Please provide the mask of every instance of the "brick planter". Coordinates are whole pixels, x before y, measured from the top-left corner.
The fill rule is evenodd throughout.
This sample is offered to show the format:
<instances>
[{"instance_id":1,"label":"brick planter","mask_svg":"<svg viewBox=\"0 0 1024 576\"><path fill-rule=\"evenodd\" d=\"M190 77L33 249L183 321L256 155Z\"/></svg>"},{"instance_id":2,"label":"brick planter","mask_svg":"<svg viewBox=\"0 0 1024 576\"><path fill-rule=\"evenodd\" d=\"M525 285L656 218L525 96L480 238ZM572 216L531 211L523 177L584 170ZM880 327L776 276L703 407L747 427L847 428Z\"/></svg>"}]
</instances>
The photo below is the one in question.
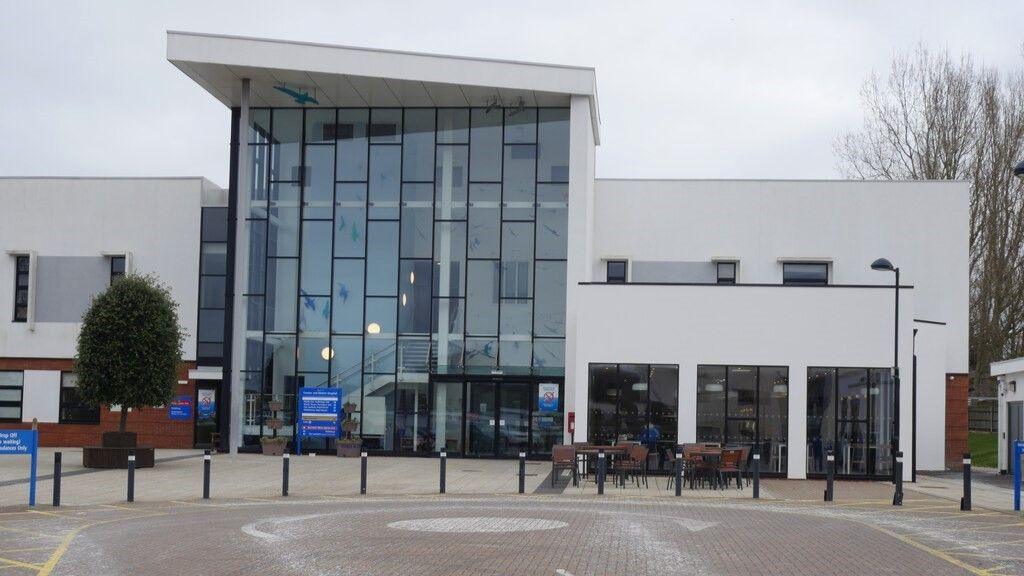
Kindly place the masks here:
<instances>
[{"instance_id":1,"label":"brick planter","mask_svg":"<svg viewBox=\"0 0 1024 576\"><path fill-rule=\"evenodd\" d=\"M153 447L141 446L135 448L87 446L83 448L83 466L87 468L116 469L126 469L128 465L128 457L133 449L136 457L135 468L150 468L155 466L155 451Z\"/></svg>"}]
</instances>

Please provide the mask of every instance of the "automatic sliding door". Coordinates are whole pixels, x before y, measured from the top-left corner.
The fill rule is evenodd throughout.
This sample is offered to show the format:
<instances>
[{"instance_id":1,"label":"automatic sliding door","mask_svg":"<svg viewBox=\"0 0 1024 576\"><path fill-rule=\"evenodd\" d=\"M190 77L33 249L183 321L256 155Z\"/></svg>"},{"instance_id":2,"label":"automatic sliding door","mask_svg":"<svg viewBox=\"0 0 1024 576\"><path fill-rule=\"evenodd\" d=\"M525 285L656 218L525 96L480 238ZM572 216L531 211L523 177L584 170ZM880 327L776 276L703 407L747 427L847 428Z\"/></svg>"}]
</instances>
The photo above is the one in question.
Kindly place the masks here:
<instances>
[{"instance_id":1,"label":"automatic sliding door","mask_svg":"<svg viewBox=\"0 0 1024 576\"><path fill-rule=\"evenodd\" d=\"M470 456L493 456L495 452L495 440L497 425L497 384L488 382L467 382L466 387L466 414L465 427L466 444L465 455Z\"/></svg>"},{"instance_id":2,"label":"automatic sliding door","mask_svg":"<svg viewBox=\"0 0 1024 576\"><path fill-rule=\"evenodd\" d=\"M511 382L502 382L499 387L499 396L500 404L498 414L498 446L497 455L503 457L517 457L520 452L527 452L529 448L529 427L530 387L529 383Z\"/></svg>"}]
</instances>

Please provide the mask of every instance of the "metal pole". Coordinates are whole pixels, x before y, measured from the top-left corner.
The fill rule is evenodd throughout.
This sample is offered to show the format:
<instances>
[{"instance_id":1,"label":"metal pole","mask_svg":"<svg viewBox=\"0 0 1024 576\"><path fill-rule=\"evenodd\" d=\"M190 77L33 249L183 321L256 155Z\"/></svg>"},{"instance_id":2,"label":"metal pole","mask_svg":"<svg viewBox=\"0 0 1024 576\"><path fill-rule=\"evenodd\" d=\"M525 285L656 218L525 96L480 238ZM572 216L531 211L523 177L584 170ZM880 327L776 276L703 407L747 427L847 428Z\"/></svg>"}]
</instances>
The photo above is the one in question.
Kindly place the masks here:
<instances>
[{"instance_id":1,"label":"metal pole","mask_svg":"<svg viewBox=\"0 0 1024 576\"><path fill-rule=\"evenodd\" d=\"M127 498L127 502L134 502L135 465L136 457L133 450L130 450L128 457L128 475Z\"/></svg>"},{"instance_id":2,"label":"metal pole","mask_svg":"<svg viewBox=\"0 0 1024 576\"><path fill-rule=\"evenodd\" d=\"M518 490L519 494L525 494L525 470L526 452L520 452L519 455Z\"/></svg>"},{"instance_id":3,"label":"metal pole","mask_svg":"<svg viewBox=\"0 0 1024 576\"><path fill-rule=\"evenodd\" d=\"M896 455L896 459L894 468L896 476L896 486L893 498L893 505L898 506L902 505L903 499L903 452L899 451Z\"/></svg>"},{"instance_id":4,"label":"metal pole","mask_svg":"<svg viewBox=\"0 0 1024 576\"><path fill-rule=\"evenodd\" d=\"M366 495L367 479L367 452L362 452L361 455L360 487L360 494Z\"/></svg>"},{"instance_id":5,"label":"metal pole","mask_svg":"<svg viewBox=\"0 0 1024 576\"><path fill-rule=\"evenodd\" d=\"M900 382L899 361L898 357L899 351L899 305L900 271L898 267L894 268L895 276L895 307L894 330L894 353L893 372L894 396L893 401L894 405L893 428L893 432L891 440L891 454L895 462L899 448L900 424ZM897 481L895 476L896 472L894 466L894 483Z\"/></svg>"},{"instance_id":6,"label":"metal pole","mask_svg":"<svg viewBox=\"0 0 1024 576\"><path fill-rule=\"evenodd\" d=\"M54 466L53 489L53 500L52 504L55 508L60 506L61 477L62 457L62 453L58 450L54 455Z\"/></svg>"},{"instance_id":7,"label":"metal pole","mask_svg":"<svg viewBox=\"0 0 1024 576\"><path fill-rule=\"evenodd\" d=\"M759 489L760 467L760 456L759 449L755 447L755 450L753 454L753 499L759 499Z\"/></svg>"},{"instance_id":8,"label":"metal pole","mask_svg":"<svg viewBox=\"0 0 1024 576\"><path fill-rule=\"evenodd\" d=\"M282 476L282 496L288 496L289 490L289 473L290 455L287 451L283 453Z\"/></svg>"},{"instance_id":9,"label":"metal pole","mask_svg":"<svg viewBox=\"0 0 1024 576\"><path fill-rule=\"evenodd\" d=\"M681 496L682 484L682 459L683 455L680 453L675 453L675 496Z\"/></svg>"},{"instance_id":10,"label":"metal pole","mask_svg":"<svg viewBox=\"0 0 1024 576\"><path fill-rule=\"evenodd\" d=\"M598 495L603 495L604 493L605 471L606 467L606 456L603 449L600 449L598 453L597 480Z\"/></svg>"},{"instance_id":11,"label":"metal pole","mask_svg":"<svg viewBox=\"0 0 1024 576\"><path fill-rule=\"evenodd\" d=\"M210 499L211 459L211 454L209 449L204 451L204 465L203 488L203 499Z\"/></svg>"},{"instance_id":12,"label":"metal pole","mask_svg":"<svg viewBox=\"0 0 1024 576\"><path fill-rule=\"evenodd\" d=\"M827 454L827 484L824 496L824 502L832 502L834 498L834 486L835 464L835 458L833 449L829 447Z\"/></svg>"},{"instance_id":13,"label":"metal pole","mask_svg":"<svg viewBox=\"0 0 1024 576\"><path fill-rule=\"evenodd\" d=\"M1014 456L1013 470L1014 470L1014 511L1020 511L1021 507L1021 497L1020 493L1021 479L1021 456L1022 452L1021 447L1022 445L1020 441L1015 441L1013 452Z\"/></svg>"},{"instance_id":14,"label":"metal pole","mask_svg":"<svg viewBox=\"0 0 1024 576\"><path fill-rule=\"evenodd\" d=\"M440 476L439 483L440 481L439 494L445 494L446 490L446 466L447 452L440 452L440 466L439 470Z\"/></svg>"},{"instance_id":15,"label":"metal pole","mask_svg":"<svg viewBox=\"0 0 1024 576\"><path fill-rule=\"evenodd\" d=\"M972 507L971 500L971 468L972 464L971 459L971 455L969 452L963 454L963 495L960 506L960 510L965 511L971 511Z\"/></svg>"}]
</instances>

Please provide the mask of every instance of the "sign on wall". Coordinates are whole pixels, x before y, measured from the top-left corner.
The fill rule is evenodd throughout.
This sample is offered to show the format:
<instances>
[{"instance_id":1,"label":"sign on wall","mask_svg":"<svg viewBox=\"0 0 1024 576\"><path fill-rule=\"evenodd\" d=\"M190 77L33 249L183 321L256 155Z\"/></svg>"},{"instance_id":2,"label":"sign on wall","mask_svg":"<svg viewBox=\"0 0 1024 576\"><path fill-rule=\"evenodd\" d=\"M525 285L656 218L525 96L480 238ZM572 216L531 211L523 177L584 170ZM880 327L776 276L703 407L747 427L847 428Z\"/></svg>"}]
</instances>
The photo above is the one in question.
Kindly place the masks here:
<instances>
[{"instance_id":1,"label":"sign on wall","mask_svg":"<svg viewBox=\"0 0 1024 576\"><path fill-rule=\"evenodd\" d=\"M191 420L193 416L193 404L191 395L179 395L171 401L168 407L168 416L170 420L181 421Z\"/></svg>"},{"instance_id":2,"label":"sign on wall","mask_svg":"<svg viewBox=\"0 0 1024 576\"><path fill-rule=\"evenodd\" d=\"M559 385L556 383L540 383L538 386L538 410L548 412L557 412L559 409Z\"/></svg>"},{"instance_id":3,"label":"sign on wall","mask_svg":"<svg viewBox=\"0 0 1024 576\"><path fill-rule=\"evenodd\" d=\"M201 388L197 390L197 404L196 411L198 419L214 419L216 414L216 391L213 389L207 389Z\"/></svg>"}]
</instances>

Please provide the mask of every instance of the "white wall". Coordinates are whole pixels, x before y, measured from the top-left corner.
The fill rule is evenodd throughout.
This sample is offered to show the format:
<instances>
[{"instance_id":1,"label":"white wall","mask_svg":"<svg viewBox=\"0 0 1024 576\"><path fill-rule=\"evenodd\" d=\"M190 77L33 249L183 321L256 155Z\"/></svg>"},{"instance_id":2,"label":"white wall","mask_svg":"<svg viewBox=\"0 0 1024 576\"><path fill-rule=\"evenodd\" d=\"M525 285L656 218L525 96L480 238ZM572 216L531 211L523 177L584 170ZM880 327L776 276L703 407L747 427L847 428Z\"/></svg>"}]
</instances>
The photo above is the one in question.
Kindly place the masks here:
<instances>
[{"instance_id":1,"label":"white wall","mask_svg":"<svg viewBox=\"0 0 1024 576\"><path fill-rule=\"evenodd\" d=\"M24 375L22 414L22 421L31 422L35 417L40 422L58 423L59 415L61 371L25 370Z\"/></svg>"},{"instance_id":2,"label":"white wall","mask_svg":"<svg viewBox=\"0 0 1024 576\"><path fill-rule=\"evenodd\" d=\"M131 252L134 272L153 273L170 286L172 296L179 304L179 319L187 334L183 347L183 358L195 360L201 199L203 189L216 188L208 181L198 178L143 179L29 179L0 179L0 263L0 357L41 358L73 358L80 323L35 323L33 332L26 323L13 323L14 258L7 251L31 250L41 256L97 256L105 252Z\"/></svg>"},{"instance_id":3,"label":"white wall","mask_svg":"<svg viewBox=\"0 0 1024 576\"><path fill-rule=\"evenodd\" d=\"M577 413L577 438L586 438L588 406L587 376L589 363L654 363L679 365L680 391L679 437L681 442L696 440L696 370L698 364L782 365L789 366L789 478L805 477L806 449L806 386L808 366L887 367L892 365L893 290L878 288L744 286L585 285L578 290L579 330L574 380L566 383L577 390L569 408ZM901 293L900 340L901 391L901 448L908 463L912 456L911 411L912 333L916 294L912 289ZM918 439L919 446L933 441L944 445L943 434ZM909 480L911 468L908 464L905 474Z\"/></svg>"},{"instance_id":4,"label":"white wall","mask_svg":"<svg viewBox=\"0 0 1024 576\"><path fill-rule=\"evenodd\" d=\"M778 258L823 257L833 258L833 284L892 284L892 274L871 271L868 264L878 257L886 257L901 268L901 283L915 285L915 318L947 323L945 353L945 373L968 372L968 185L963 182L767 181L727 181L597 180L594 207L594 268L591 280L604 281L604 269L598 265L603 256L622 256L640 260L707 261L715 257L739 257L739 283L781 283L782 271Z\"/></svg>"},{"instance_id":5,"label":"white wall","mask_svg":"<svg viewBox=\"0 0 1024 576\"><path fill-rule=\"evenodd\" d=\"M915 342L915 353L918 359L917 374L917 411L916 418L917 440L917 465L919 470L942 470L945 466L946 377L944 348L947 326L918 322L912 325L917 331ZM912 380L907 376L903 380L911 385Z\"/></svg>"},{"instance_id":6,"label":"white wall","mask_svg":"<svg viewBox=\"0 0 1024 576\"><path fill-rule=\"evenodd\" d=\"M1012 462L1009 456L1008 439L1008 415L1007 402L1013 402L1024 401L1024 357L993 363L991 367L991 374L998 377L999 385L998 408L997 464L999 469L1011 474L1013 473ZM1012 390L1009 383L1013 383Z\"/></svg>"}]
</instances>

